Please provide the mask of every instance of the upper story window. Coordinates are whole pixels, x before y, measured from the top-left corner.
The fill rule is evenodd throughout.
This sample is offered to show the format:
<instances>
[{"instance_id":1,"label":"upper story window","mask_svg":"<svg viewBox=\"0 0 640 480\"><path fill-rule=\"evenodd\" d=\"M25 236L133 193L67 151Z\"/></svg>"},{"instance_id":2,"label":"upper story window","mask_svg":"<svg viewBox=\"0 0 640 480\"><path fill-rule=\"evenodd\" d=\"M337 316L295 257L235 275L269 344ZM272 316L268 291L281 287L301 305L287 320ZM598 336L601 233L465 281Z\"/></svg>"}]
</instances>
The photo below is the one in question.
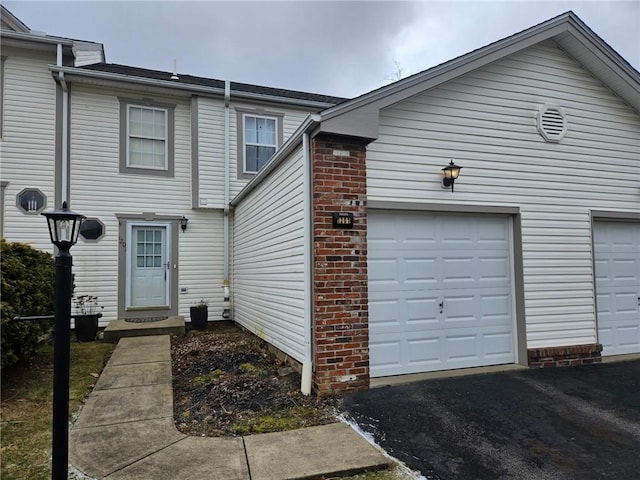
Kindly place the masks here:
<instances>
[{"instance_id":1,"label":"upper story window","mask_svg":"<svg viewBox=\"0 0 640 480\"><path fill-rule=\"evenodd\" d=\"M277 119L273 118L244 115L244 122L245 165L244 173L257 173L267 162L275 152L277 146L276 139L276 133Z\"/></svg>"},{"instance_id":2,"label":"upper story window","mask_svg":"<svg viewBox=\"0 0 640 480\"><path fill-rule=\"evenodd\" d=\"M120 99L120 172L149 175L174 176L174 115L175 105L161 104L145 100Z\"/></svg>"},{"instance_id":3,"label":"upper story window","mask_svg":"<svg viewBox=\"0 0 640 480\"><path fill-rule=\"evenodd\" d=\"M128 147L127 166L154 169L166 170L167 166L167 109L157 109L128 105Z\"/></svg>"},{"instance_id":4,"label":"upper story window","mask_svg":"<svg viewBox=\"0 0 640 480\"><path fill-rule=\"evenodd\" d=\"M263 110L238 109L238 178L249 178L261 170L271 158L277 149L282 143L282 128L283 114L275 112L267 112Z\"/></svg>"}]
</instances>

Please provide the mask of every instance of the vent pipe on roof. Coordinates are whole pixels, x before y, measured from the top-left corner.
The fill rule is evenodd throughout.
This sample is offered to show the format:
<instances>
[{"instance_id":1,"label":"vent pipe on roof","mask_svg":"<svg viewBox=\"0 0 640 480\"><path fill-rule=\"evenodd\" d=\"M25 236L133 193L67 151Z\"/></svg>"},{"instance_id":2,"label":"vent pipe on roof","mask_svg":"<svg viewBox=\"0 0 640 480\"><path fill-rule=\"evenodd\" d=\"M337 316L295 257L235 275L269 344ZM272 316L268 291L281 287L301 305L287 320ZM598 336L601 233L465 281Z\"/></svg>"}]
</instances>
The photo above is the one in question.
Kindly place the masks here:
<instances>
[{"instance_id":1,"label":"vent pipe on roof","mask_svg":"<svg viewBox=\"0 0 640 480\"><path fill-rule=\"evenodd\" d=\"M173 80L179 80L179 77L177 73L177 61L174 57L173 62L173 73L171 77L169 77Z\"/></svg>"}]
</instances>

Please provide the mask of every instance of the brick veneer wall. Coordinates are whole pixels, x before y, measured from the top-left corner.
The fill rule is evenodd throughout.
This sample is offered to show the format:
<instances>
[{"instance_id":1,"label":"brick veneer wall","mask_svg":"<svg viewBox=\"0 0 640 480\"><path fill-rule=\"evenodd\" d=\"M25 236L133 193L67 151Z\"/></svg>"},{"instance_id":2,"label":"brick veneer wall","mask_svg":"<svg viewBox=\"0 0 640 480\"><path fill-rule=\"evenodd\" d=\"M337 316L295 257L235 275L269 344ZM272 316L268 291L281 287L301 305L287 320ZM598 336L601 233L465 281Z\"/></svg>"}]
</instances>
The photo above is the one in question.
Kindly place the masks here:
<instances>
[{"instance_id":1,"label":"brick veneer wall","mask_svg":"<svg viewBox=\"0 0 640 480\"><path fill-rule=\"evenodd\" d=\"M314 243L313 266L314 334L314 387L319 394L343 393L369 388L369 353L367 264L366 169L366 141L340 136L319 135L312 140L313 200L313 231ZM332 212L351 212L354 217L353 229L335 229L332 225Z\"/></svg>"},{"instance_id":2,"label":"brick veneer wall","mask_svg":"<svg viewBox=\"0 0 640 480\"><path fill-rule=\"evenodd\" d=\"M533 349L528 349L529 366L533 368L556 367L572 366L589 364L601 362L601 358L602 344L586 344L581 345L562 347L553 347Z\"/></svg>"}]
</instances>

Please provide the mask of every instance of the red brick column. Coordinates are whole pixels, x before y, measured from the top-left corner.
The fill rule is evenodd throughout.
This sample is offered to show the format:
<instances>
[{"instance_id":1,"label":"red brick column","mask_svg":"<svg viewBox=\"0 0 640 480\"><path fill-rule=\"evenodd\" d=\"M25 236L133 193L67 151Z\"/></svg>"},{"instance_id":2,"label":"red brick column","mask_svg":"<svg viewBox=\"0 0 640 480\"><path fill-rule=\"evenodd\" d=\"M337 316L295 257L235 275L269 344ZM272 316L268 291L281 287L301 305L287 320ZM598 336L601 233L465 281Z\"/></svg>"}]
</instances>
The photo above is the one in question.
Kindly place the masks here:
<instances>
[{"instance_id":1,"label":"red brick column","mask_svg":"<svg viewBox=\"0 0 640 480\"><path fill-rule=\"evenodd\" d=\"M313 288L314 310L314 387L319 394L343 393L369 388L369 342L368 319L366 183L366 142L360 139L338 136L320 135L312 140L314 269ZM333 228L333 212L352 213L354 218L353 229Z\"/></svg>"}]
</instances>

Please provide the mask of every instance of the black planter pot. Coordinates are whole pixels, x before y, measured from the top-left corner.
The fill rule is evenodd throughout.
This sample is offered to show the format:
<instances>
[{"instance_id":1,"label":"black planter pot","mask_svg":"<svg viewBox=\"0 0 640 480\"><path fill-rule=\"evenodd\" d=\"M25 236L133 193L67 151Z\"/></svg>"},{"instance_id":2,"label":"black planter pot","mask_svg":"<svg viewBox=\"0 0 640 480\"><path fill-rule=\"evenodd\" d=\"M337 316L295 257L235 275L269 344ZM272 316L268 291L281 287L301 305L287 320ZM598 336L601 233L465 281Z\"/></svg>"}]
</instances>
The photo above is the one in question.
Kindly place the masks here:
<instances>
[{"instance_id":1,"label":"black planter pot","mask_svg":"<svg viewBox=\"0 0 640 480\"><path fill-rule=\"evenodd\" d=\"M102 316L101 312L96 314L80 315L74 315L76 339L80 342L89 342L95 340L98 332L98 321Z\"/></svg>"},{"instance_id":2,"label":"black planter pot","mask_svg":"<svg viewBox=\"0 0 640 480\"><path fill-rule=\"evenodd\" d=\"M190 307L190 311L191 323L192 327L199 330L203 330L207 328L208 318L208 306L204 305L205 306L196 306Z\"/></svg>"}]
</instances>

